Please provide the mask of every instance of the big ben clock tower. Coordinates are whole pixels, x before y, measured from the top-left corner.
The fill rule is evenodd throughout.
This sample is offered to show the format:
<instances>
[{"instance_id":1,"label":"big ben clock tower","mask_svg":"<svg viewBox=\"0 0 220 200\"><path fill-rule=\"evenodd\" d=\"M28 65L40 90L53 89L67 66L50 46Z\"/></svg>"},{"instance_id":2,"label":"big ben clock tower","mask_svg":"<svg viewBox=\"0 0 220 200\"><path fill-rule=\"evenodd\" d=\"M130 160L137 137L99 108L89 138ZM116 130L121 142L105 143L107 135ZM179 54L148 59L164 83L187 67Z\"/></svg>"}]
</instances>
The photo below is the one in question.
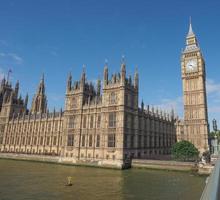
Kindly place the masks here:
<instances>
[{"instance_id":1,"label":"big ben clock tower","mask_svg":"<svg viewBox=\"0 0 220 200\"><path fill-rule=\"evenodd\" d=\"M208 123L207 105L206 88L206 83L205 62L196 37L192 29L192 25L190 21L189 31L186 38L186 46L182 53L181 61L181 65L183 86L184 113L184 139L189 141L193 143L198 149L201 153L209 149L208 142L208 130L209 132Z\"/></svg>"}]
</instances>

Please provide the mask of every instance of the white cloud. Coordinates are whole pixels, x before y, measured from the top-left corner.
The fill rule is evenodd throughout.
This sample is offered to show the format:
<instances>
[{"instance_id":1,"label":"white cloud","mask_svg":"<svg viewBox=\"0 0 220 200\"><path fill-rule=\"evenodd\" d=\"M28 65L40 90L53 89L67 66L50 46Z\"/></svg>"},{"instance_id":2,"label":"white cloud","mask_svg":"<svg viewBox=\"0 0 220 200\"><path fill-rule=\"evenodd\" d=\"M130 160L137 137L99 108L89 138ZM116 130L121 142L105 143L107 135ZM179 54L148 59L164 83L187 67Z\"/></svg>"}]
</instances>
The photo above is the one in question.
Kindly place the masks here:
<instances>
[{"instance_id":1,"label":"white cloud","mask_svg":"<svg viewBox=\"0 0 220 200\"><path fill-rule=\"evenodd\" d=\"M212 79L207 79L206 85L208 100L208 112L212 114L214 113L217 114L215 113L220 113L220 83L217 82Z\"/></svg>"},{"instance_id":2,"label":"white cloud","mask_svg":"<svg viewBox=\"0 0 220 200\"><path fill-rule=\"evenodd\" d=\"M207 93L209 94L216 93L220 94L220 83L216 83L215 81L211 79L207 79L206 85Z\"/></svg>"},{"instance_id":3,"label":"white cloud","mask_svg":"<svg viewBox=\"0 0 220 200\"><path fill-rule=\"evenodd\" d=\"M9 53L8 56L9 56L17 62L20 63L24 62L23 61L23 59L21 57L14 53Z\"/></svg>"},{"instance_id":4,"label":"white cloud","mask_svg":"<svg viewBox=\"0 0 220 200\"><path fill-rule=\"evenodd\" d=\"M15 62L17 64L21 64L23 61L23 59L18 55L14 53L5 53L1 52L0 55L0 60L8 62Z\"/></svg>"},{"instance_id":5,"label":"white cloud","mask_svg":"<svg viewBox=\"0 0 220 200\"><path fill-rule=\"evenodd\" d=\"M211 79L207 79L206 84L208 105L208 112L210 124L211 124L212 119L214 119L215 118L219 123L220 119L220 83L215 80Z\"/></svg>"},{"instance_id":6,"label":"white cloud","mask_svg":"<svg viewBox=\"0 0 220 200\"><path fill-rule=\"evenodd\" d=\"M169 112L169 110L170 112L173 108L175 112L175 114L182 116L183 110L183 100L182 95L181 97L177 97L173 99L161 99L160 103L157 105L154 106L157 107L161 109Z\"/></svg>"}]
</instances>

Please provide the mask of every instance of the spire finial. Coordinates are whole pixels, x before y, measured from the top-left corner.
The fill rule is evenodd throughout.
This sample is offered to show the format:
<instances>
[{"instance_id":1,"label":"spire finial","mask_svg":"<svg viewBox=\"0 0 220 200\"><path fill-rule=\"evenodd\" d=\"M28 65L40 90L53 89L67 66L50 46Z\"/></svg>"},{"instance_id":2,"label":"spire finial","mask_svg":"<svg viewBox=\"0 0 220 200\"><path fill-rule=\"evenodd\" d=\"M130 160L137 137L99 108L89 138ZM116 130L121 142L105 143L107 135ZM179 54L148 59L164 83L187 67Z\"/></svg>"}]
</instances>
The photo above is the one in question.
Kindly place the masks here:
<instances>
[{"instance_id":1,"label":"spire finial","mask_svg":"<svg viewBox=\"0 0 220 200\"><path fill-rule=\"evenodd\" d=\"M105 66L108 66L108 59L105 59Z\"/></svg>"},{"instance_id":2,"label":"spire finial","mask_svg":"<svg viewBox=\"0 0 220 200\"><path fill-rule=\"evenodd\" d=\"M121 62L122 60L122 64L125 64L125 55L122 55Z\"/></svg>"},{"instance_id":3,"label":"spire finial","mask_svg":"<svg viewBox=\"0 0 220 200\"><path fill-rule=\"evenodd\" d=\"M135 72L137 75L138 71L138 65L136 65L135 68Z\"/></svg>"},{"instance_id":4,"label":"spire finial","mask_svg":"<svg viewBox=\"0 0 220 200\"><path fill-rule=\"evenodd\" d=\"M41 82L44 83L44 73L42 73Z\"/></svg>"},{"instance_id":5,"label":"spire finial","mask_svg":"<svg viewBox=\"0 0 220 200\"><path fill-rule=\"evenodd\" d=\"M7 83L9 84L10 73L12 73L12 70L10 69L8 70L7 79Z\"/></svg>"},{"instance_id":6,"label":"spire finial","mask_svg":"<svg viewBox=\"0 0 220 200\"><path fill-rule=\"evenodd\" d=\"M83 63L83 73L85 73L86 67L85 63L84 65Z\"/></svg>"},{"instance_id":7,"label":"spire finial","mask_svg":"<svg viewBox=\"0 0 220 200\"><path fill-rule=\"evenodd\" d=\"M187 37L195 35L194 34L192 27L192 19L190 15L189 24L189 29Z\"/></svg>"},{"instance_id":8,"label":"spire finial","mask_svg":"<svg viewBox=\"0 0 220 200\"><path fill-rule=\"evenodd\" d=\"M81 77L81 83L83 84L80 84L84 87L83 85L85 84L86 78L86 74L85 69L86 67L84 63L83 65L83 71Z\"/></svg>"}]
</instances>

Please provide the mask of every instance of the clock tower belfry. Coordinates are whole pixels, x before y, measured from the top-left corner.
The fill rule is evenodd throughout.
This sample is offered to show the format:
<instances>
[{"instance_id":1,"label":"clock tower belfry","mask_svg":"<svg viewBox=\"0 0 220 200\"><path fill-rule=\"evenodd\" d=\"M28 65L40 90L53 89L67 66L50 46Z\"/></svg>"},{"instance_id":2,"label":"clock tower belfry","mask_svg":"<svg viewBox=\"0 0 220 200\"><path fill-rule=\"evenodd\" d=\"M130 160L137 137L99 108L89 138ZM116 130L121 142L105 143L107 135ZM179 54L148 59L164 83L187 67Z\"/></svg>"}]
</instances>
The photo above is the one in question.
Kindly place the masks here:
<instances>
[{"instance_id":1,"label":"clock tower belfry","mask_svg":"<svg viewBox=\"0 0 220 200\"><path fill-rule=\"evenodd\" d=\"M209 149L208 142L208 134L209 130L208 125L207 100L206 91L206 81L205 62L196 37L193 31L191 22L190 21L189 31L186 38L186 48L182 51L181 62L181 67L183 86L184 115L184 139L189 141L193 143L198 149L201 153Z\"/></svg>"}]
</instances>

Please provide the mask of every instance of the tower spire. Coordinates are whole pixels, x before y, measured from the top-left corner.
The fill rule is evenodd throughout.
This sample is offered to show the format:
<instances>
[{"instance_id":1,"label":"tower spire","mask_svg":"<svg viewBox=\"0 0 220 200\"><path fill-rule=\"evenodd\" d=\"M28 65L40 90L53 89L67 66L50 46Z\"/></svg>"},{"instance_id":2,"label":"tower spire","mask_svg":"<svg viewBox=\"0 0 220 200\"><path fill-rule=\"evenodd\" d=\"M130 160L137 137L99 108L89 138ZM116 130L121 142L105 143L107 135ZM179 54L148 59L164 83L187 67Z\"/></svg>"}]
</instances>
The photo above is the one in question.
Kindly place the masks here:
<instances>
[{"instance_id":1,"label":"tower spire","mask_svg":"<svg viewBox=\"0 0 220 200\"><path fill-rule=\"evenodd\" d=\"M108 62L106 58L105 62L104 71L104 86L108 85Z\"/></svg>"},{"instance_id":2,"label":"tower spire","mask_svg":"<svg viewBox=\"0 0 220 200\"><path fill-rule=\"evenodd\" d=\"M17 80L15 87L15 97L17 98L18 97L19 89L19 81Z\"/></svg>"},{"instance_id":3,"label":"tower spire","mask_svg":"<svg viewBox=\"0 0 220 200\"><path fill-rule=\"evenodd\" d=\"M25 99L24 105L27 110L28 100L28 94L27 92Z\"/></svg>"},{"instance_id":4,"label":"tower spire","mask_svg":"<svg viewBox=\"0 0 220 200\"><path fill-rule=\"evenodd\" d=\"M71 72L70 72L67 79L67 92L71 90L72 84L72 77Z\"/></svg>"},{"instance_id":5,"label":"tower spire","mask_svg":"<svg viewBox=\"0 0 220 200\"><path fill-rule=\"evenodd\" d=\"M44 73L43 73L41 78L40 83L38 87L38 93L41 94L39 93L44 94L45 93L45 89L44 78Z\"/></svg>"},{"instance_id":6,"label":"tower spire","mask_svg":"<svg viewBox=\"0 0 220 200\"><path fill-rule=\"evenodd\" d=\"M139 86L139 80L138 67L136 66L134 80L134 86L137 90Z\"/></svg>"},{"instance_id":7,"label":"tower spire","mask_svg":"<svg viewBox=\"0 0 220 200\"><path fill-rule=\"evenodd\" d=\"M192 28L192 20L190 15L189 26L189 30L187 36L188 37L190 37L195 36L195 35Z\"/></svg>"},{"instance_id":8,"label":"tower spire","mask_svg":"<svg viewBox=\"0 0 220 200\"><path fill-rule=\"evenodd\" d=\"M44 73L43 73L41 78L41 82L44 83Z\"/></svg>"},{"instance_id":9,"label":"tower spire","mask_svg":"<svg viewBox=\"0 0 220 200\"><path fill-rule=\"evenodd\" d=\"M192 21L190 16L189 25L189 29L188 33L186 37L186 47L184 51L185 52L187 52L197 50L199 49L199 45L195 34L194 34L192 26Z\"/></svg>"},{"instance_id":10,"label":"tower spire","mask_svg":"<svg viewBox=\"0 0 220 200\"><path fill-rule=\"evenodd\" d=\"M123 54L122 58L121 62L122 60L121 67L121 82L124 86L125 83L126 75L126 68L125 61L125 57Z\"/></svg>"},{"instance_id":11,"label":"tower spire","mask_svg":"<svg viewBox=\"0 0 220 200\"><path fill-rule=\"evenodd\" d=\"M37 92L34 97L32 103L31 112L34 113L44 113L46 111L47 105L47 98L45 92L44 75L43 73L39 86L38 85L38 89Z\"/></svg>"},{"instance_id":12,"label":"tower spire","mask_svg":"<svg viewBox=\"0 0 220 200\"><path fill-rule=\"evenodd\" d=\"M86 79L86 67L87 66L83 65L83 69L81 77L81 88L84 88L85 83Z\"/></svg>"}]
</instances>

